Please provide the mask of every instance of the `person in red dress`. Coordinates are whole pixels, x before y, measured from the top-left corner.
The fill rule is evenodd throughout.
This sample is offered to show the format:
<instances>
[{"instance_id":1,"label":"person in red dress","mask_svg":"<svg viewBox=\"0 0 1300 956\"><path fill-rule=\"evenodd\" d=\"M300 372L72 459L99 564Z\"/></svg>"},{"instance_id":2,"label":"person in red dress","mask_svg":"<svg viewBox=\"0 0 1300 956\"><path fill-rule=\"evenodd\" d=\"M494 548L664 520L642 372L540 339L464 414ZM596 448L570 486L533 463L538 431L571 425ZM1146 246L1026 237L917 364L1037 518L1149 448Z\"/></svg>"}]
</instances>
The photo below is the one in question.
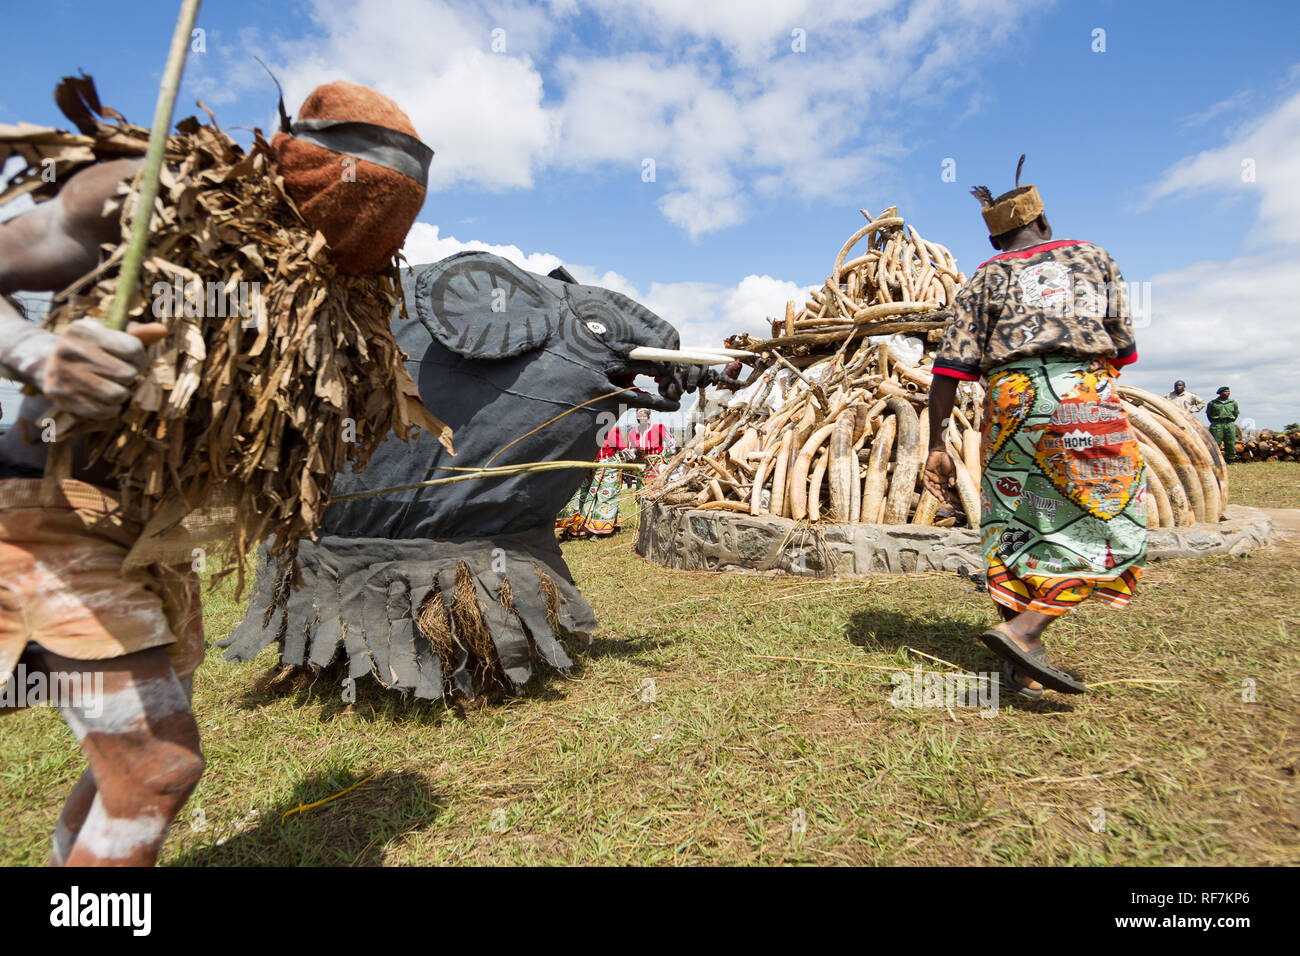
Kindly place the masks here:
<instances>
[{"instance_id":1,"label":"person in red dress","mask_svg":"<svg viewBox=\"0 0 1300 956\"><path fill-rule=\"evenodd\" d=\"M637 425L629 430L628 445L636 451L636 457L647 464L647 468L643 475L643 483L648 486L657 483L662 477L663 469L668 457L676 451L677 443L667 428L661 423L651 425L650 420L650 410L643 408L637 411Z\"/></svg>"}]
</instances>

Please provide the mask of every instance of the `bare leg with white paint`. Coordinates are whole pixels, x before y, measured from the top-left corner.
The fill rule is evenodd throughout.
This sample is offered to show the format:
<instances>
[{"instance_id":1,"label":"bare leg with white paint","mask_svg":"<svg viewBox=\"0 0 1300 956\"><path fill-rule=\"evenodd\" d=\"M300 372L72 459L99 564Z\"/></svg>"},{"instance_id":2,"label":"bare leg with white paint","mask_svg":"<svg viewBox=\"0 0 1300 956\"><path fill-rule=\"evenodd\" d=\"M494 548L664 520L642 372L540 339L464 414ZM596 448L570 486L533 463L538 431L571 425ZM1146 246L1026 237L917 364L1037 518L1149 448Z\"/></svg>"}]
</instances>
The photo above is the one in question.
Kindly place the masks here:
<instances>
[{"instance_id":1,"label":"bare leg with white paint","mask_svg":"<svg viewBox=\"0 0 1300 956\"><path fill-rule=\"evenodd\" d=\"M74 787L57 822L47 866L64 866L76 838L92 805L97 789L92 771L88 767Z\"/></svg>"},{"instance_id":2,"label":"bare leg with white paint","mask_svg":"<svg viewBox=\"0 0 1300 956\"><path fill-rule=\"evenodd\" d=\"M176 676L164 650L156 648L105 661L75 661L42 650L34 655L47 673L94 672L103 673L103 698L63 704L59 708L89 759L90 767L73 791L57 829L50 862L62 857L68 866L153 866L171 823L199 781L204 763L186 686Z\"/></svg>"}]
</instances>

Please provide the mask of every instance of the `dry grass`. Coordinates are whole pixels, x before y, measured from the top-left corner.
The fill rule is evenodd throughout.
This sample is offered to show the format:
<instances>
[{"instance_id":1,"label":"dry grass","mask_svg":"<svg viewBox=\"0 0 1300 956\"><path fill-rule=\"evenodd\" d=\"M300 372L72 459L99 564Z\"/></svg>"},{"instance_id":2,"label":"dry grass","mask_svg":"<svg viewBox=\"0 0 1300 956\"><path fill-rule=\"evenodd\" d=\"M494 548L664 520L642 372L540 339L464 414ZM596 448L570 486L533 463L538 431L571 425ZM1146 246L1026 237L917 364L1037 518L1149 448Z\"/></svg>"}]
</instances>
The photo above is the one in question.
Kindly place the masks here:
<instances>
[{"instance_id":1,"label":"dry grass","mask_svg":"<svg viewBox=\"0 0 1300 956\"><path fill-rule=\"evenodd\" d=\"M1129 612L1084 608L1049 631L1050 646L1091 683L1136 679L1175 683L1110 683L1079 699L1053 695L1039 706L1006 703L987 720L970 707L894 709L889 670L934 665L923 654L978 672L994 669L993 658L970 635L994 617L988 599L957 575L898 576L846 583L665 571L631 555L631 529L609 540L566 544L566 553L604 628L573 676L537 680L526 699L466 710L412 702L363 686L354 705L342 704L336 679L257 689L273 658L232 668L213 651L195 686L209 769L163 853L166 864L446 864L453 863L1292 864L1299 863L1300 633L1300 538L1252 557L1152 564ZM83 765L74 741L54 713L9 717L0 751L5 806L0 825L0 864L42 861L59 806ZM1234 501L1273 505L1277 482L1263 482L1269 498L1251 500L1260 464L1233 468ZM227 634L242 612L219 594L207 604L211 638ZM372 774L378 775L335 800L280 820L286 811L337 793ZM1254 681L1256 701L1243 701L1243 681ZM773 656L817 659L828 664L770 660Z\"/></svg>"},{"instance_id":2,"label":"dry grass","mask_svg":"<svg viewBox=\"0 0 1300 956\"><path fill-rule=\"evenodd\" d=\"M1300 463L1288 462L1261 462L1232 465L1229 477L1229 492L1232 503L1271 508L1300 508Z\"/></svg>"}]
</instances>

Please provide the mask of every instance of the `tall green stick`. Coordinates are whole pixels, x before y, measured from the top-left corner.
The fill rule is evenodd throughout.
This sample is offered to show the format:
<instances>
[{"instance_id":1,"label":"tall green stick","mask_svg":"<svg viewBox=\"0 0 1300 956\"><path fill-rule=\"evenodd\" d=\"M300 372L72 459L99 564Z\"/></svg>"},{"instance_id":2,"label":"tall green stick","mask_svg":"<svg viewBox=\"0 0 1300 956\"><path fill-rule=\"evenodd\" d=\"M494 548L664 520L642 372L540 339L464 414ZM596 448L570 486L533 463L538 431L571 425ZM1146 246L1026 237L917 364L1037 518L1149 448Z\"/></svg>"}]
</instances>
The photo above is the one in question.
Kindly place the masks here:
<instances>
[{"instance_id":1,"label":"tall green stick","mask_svg":"<svg viewBox=\"0 0 1300 956\"><path fill-rule=\"evenodd\" d=\"M121 267L119 281L106 323L110 329L120 331L126 328L128 311L148 241L149 227L158 191L161 166L181 78L201 0L183 0L161 83L148 145L134 221Z\"/></svg>"}]
</instances>

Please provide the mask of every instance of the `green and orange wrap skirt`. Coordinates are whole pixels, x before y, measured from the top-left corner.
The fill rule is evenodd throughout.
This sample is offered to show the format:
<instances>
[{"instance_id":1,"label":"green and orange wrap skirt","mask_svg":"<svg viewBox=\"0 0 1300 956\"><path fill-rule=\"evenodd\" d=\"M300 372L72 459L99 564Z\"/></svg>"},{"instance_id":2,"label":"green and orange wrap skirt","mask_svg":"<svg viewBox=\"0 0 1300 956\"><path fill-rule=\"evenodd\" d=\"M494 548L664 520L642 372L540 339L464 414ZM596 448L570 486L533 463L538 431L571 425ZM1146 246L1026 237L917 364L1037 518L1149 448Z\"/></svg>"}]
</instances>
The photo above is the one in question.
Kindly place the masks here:
<instances>
[{"instance_id":1,"label":"green and orange wrap skirt","mask_svg":"<svg viewBox=\"0 0 1300 956\"><path fill-rule=\"evenodd\" d=\"M1119 400L1115 382L1118 373L1107 361L1054 354L1014 361L989 372L982 423L981 540L991 598L1005 607L1059 616L1089 598L1119 609L1127 605L1134 593L1146 558L1147 508L1145 468L1134 431Z\"/></svg>"}]
</instances>

